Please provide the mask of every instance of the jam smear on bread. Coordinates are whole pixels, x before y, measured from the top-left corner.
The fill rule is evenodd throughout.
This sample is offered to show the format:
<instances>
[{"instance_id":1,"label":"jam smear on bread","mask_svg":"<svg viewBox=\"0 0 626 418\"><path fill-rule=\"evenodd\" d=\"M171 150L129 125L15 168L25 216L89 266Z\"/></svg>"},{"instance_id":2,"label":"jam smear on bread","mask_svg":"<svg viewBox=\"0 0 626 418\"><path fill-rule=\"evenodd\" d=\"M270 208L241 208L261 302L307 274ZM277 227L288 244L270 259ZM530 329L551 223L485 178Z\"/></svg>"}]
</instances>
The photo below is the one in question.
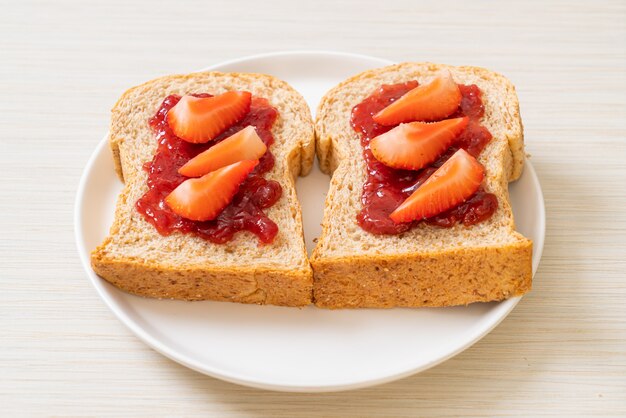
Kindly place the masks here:
<instances>
[{"instance_id":1,"label":"jam smear on bread","mask_svg":"<svg viewBox=\"0 0 626 418\"><path fill-rule=\"evenodd\" d=\"M165 98L155 115L149 122L155 132L158 145L153 159L145 164L144 168L148 173L148 190L136 203L137 210L163 235L168 235L175 231L197 235L211 242L220 244L230 241L237 231L247 230L255 234L262 243L271 243L278 232L278 226L263 211L276 203L282 195L282 187L278 182L266 179L262 176L274 167L274 157L270 150L274 140L271 130L279 112L265 99L251 96L247 106L245 92L236 92L238 101L243 103L246 112L239 115L241 106L219 103L229 116L234 113L240 116L229 117L228 122L215 128L207 123L212 132L219 132L214 138L201 143L207 136L186 128L179 122L187 116L178 115L176 120L178 132L192 132L195 143L178 137L169 122L175 119L168 114L182 98L176 94ZM249 126L253 126L255 132L267 148L253 168L243 163L245 169L251 168L226 206L213 218L214 213L202 213L200 218L212 220L192 220L175 212L166 200L183 182L203 179L191 179L179 173L180 169L195 157ZM204 183L217 188L207 200L230 194L234 190L232 185L236 180L224 183L208 181ZM185 201L174 193L169 203L182 213L185 209L177 204L193 206L191 201ZM197 99L212 98L210 94L192 94ZM221 190L221 186L230 190ZM225 155L221 152L214 154Z\"/></svg>"},{"instance_id":2,"label":"jam smear on bread","mask_svg":"<svg viewBox=\"0 0 626 418\"><path fill-rule=\"evenodd\" d=\"M467 226L483 221L491 217L498 207L497 198L480 187L473 193L454 206L434 215L405 222L396 222L390 216L449 159L461 148L476 159L491 138L491 133L479 123L484 113L480 89L475 85L456 84L460 97L459 101L445 75L431 88L418 89L418 81L411 81L390 85L384 85L352 109L351 124L353 129L360 134L364 157L367 167L367 178L364 184L361 199L363 207L357 216L357 222L364 230L376 234L400 234L407 231L421 221L441 227L451 227L460 222ZM375 157L371 146L379 145L376 153L380 154L380 144L371 141L394 129L398 129L401 122L414 122L416 117L424 118L420 122L428 121L433 122L459 118L466 118L462 132L454 132L455 138L442 153L437 149L438 156L434 161L417 170L413 169L392 168ZM424 110L416 116L414 109L406 104L412 97L421 105L421 97L435 97L441 94L452 95L449 99L437 99L434 111ZM399 216L393 216L399 220L406 219Z\"/></svg>"}]
</instances>

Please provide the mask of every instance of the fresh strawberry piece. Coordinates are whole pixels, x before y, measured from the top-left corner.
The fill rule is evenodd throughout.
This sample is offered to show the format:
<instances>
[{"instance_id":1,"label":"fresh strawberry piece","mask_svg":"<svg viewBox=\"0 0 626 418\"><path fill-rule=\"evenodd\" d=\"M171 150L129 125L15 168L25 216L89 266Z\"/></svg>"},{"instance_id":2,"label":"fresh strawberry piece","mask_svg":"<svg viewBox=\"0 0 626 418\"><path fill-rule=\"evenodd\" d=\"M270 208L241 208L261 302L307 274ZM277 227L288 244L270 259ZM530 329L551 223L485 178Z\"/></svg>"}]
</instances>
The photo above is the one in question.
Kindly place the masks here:
<instances>
[{"instance_id":1,"label":"fresh strawberry piece","mask_svg":"<svg viewBox=\"0 0 626 418\"><path fill-rule=\"evenodd\" d=\"M177 214L187 219L195 221L205 221L215 219L231 201L248 175L260 161L257 160L245 160L227 166L211 172L199 178L188 179L182 183L165 198L166 204Z\"/></svg>"},{"instance_id":2,"label":"fresh strawberry piece","mask_svg":"<svg viewBox=\"0 0 626 418\"><path fill-rule=\"evenodd\" d=\"M444 71L428 84L421 85L411 90L389 105L374 115L373 119L376 123L384 125L394 125L405 122L418 121L431 121L444 119L456 111L461 102L462 96L459 88L448 71Z\"/></svg>"},{"instance_id":3,"label":"fresh strawberry piece","mask_svg":"<svg viewBox=\"0 0 626 418\"><path fill-rule=\"evenodd\" d=\"M439 214L465 201L477 191L484 177L484 168L478 161L464 150L460 149L436 171L389 216L396 223L406 222L428 218Z\"/></svg>"},{"instance_id":4,"label":"fresh strawberry piece","mask_svg":"<svg viewBox=\"0 0 626 418\"><path fill-rule=\"evenodd\" d=\"M265 154L267 147L256 132L254 126L249 126L239 131L191 159L178 170L179 174L189 177L199 177L210 172L239 161L248 160L254 160L258 159Z\"/></svg>"},{"instance_id":5,"label":"fresh strawberry piece","mask_svg":"<svg viewBox=\"0 0 626 418\"><path fill-rule=\"evenodd\" d=\"M414 122L400 125L383 134L378 136L371 140L370 147L375 158L387 166L398 169L418 170L435 161L454 141L466 128L469 120L466 116L432 123Z\"/></svg>"},{"instance_id":6,"label":"fresh strawberry piece","mask_svg":"<svg viewBox=\"0 0 626 418\"><path fill-rule=\"evenodd\" d=\"M251 93L247 92L232 91L213 97L196 97L188 95L183 96L177 104L167 112L167 122L176 136L188 142L195 143L204 143L211 140L238 121L250 110Z\"/></svg>"}]
</instances>

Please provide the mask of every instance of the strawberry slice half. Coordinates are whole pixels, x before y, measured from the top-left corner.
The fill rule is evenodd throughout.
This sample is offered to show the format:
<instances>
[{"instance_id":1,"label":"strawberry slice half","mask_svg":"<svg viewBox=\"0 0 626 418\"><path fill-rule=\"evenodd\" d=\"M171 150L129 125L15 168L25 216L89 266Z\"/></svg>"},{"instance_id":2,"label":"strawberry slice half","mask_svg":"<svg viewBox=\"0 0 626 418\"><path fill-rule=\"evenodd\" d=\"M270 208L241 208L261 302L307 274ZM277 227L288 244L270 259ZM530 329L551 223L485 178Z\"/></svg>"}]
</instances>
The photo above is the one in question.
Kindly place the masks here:
<instances>
[{"instance_id":1,"label":"strawberry slice half","mask_svg":"<svg viewBox=\"0 0 626 418\"><path fill-rule=\"evenodd\" d=\"M444 71L429 83L419 86L409 91L398 99L374 115L373 119L376 123L384 125L394 125L405 122L418 121L431 121L444 119L456 111L461 102L462 95L458 86L452 77L449 71Z\"/></svg>"},{"instance_id":2,"label":"strawberry slice half","mask_svg":"<svg viewBox=\"0 0 626 418\"><path fill-rule=\"evenodd\" d=\"M167 122L176 136L188 142L195 143L204 143L211 140L238 121L250 110L251 92L230 91L217 96L200 98L189 95L183 96L176 105L167 112Z\"/></svg>"},{"instance_id":3,"label":"strawberry slice half","mask_svg":"<svg viewBox=\"0 0 626 418\"><path fill-rule=\"evenodd\" d=\"M182 217L195 221L206 221L215 219L231 201L248 175L258 164L259 160L245 160L227 166L211 172L199 178L188 179L182 183L165 198L165 202L174 212Z\"/></svg>"},{"instance_id":4,"label":"strawberry slice half","mask_svg":"<svg viewBox=\"0 0 626 418\"><path fill-rule=\"evenodd\" d=\"M400 125L383 134L378 136L371 140L370 147L375 158L382 163L390 167L398 169L418 170L433 162L448 149L453 142L467 127L469 120L466 116L432 123L420 122L414 122Z\"/></svg>"},{"instance_id":5,"label":"strawberry slice half","mask_svg":"<svg viewBox=\"0 0 626 418\"><path fill-rule=\"evenodd\" d=\"M463 202L477 191L484 177L484 168L477 160L463 149L459 150L439 168L395 210L390 214L390 218L397 223L419 220L434 216L454 207Z\"/></svg>"},{"instance_id":6,"label":"strawberry slice half","mask_svg":"<svg viewBox=\"0 0 626 418\"><path fill-rule=\"evenodd\" d=\"M210 172L239 161L248 160L257 160L265 154L267 147L257 133L255 127L250 125L213 146L190 160L178 170L179 174L189 177L200 177Z\"/></svg>"}]
</instances>

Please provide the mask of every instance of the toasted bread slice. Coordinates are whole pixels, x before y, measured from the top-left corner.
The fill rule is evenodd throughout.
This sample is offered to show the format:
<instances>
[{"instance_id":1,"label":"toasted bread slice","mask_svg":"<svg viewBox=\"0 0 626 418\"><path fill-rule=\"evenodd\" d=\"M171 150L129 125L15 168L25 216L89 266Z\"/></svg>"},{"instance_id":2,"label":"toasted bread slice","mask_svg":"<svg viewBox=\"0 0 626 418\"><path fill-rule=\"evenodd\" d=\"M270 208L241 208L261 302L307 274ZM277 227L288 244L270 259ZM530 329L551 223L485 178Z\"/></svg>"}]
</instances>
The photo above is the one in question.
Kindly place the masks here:
<instances>
[{"instance_id":1,"label":"toasted bread slice","mask_svg":"<svg viewBox=\"0 0 626 418\"><path fill-rule=\"evenodd\" d=\"M293 306L302 306L312 303L312 273L305 248L300 206L297 199L294 184L296 175L306 175L311 168L314 156L314 133L310 111L302 96L286 83L268 75L235 73L205 72L162 77L128 90L114 106L109 138L118 174L126 184L117 202L114 222L106 239L91 255L92 268L102 277L123 290L142 296L188 300L213 300ZM263 176L281 183L283 191L281 199L265 212L279 227L279 232L272 244L260 245L257 237L246 231L240 232L227 244L215 244L193 235L176 232L164 237L136 211L135 203L147 190L147 175L141 166L153 157L157 144L155 135L148 123L165 97L171 94L204 93L219 94L231 90L248 90L255 96L266 98L280 113L271 130L276 142L270 147L276 159L274 168Z\"/></svg>"},{"instance_id":2,"label":"toasted bread slice","mask_svg":"<svg viewBox=\"0 0 626 418\"><path fill-rule=\"evenodd\" d=\"M326 94L319 105L316 122L317 152L322 170L333 175L325 207L322 233L311 258L314 275L314 299L317 306L328 308L450 306L482 301L493 301L523 294L531 288L531 262L532 242L516 232L508 194L508 183L520 177L524 165L523 131L515 88L505 77L485 69L473 67L454 67L428 63L403 63L361 73L341 83ZM490 219L469 227L458 225L448 229L422 223L400 235L375 235L362 230L355 220L361 206L361 195L366 173L359 136L350 125L351 109L382 85L415 80L425 84L444 68L448 68L457 83L475 84L482 90L485 113L481 122L494 137L478 158L487 170L483 188L497 196L500 207Z\"/></svg>"}]
</instances>

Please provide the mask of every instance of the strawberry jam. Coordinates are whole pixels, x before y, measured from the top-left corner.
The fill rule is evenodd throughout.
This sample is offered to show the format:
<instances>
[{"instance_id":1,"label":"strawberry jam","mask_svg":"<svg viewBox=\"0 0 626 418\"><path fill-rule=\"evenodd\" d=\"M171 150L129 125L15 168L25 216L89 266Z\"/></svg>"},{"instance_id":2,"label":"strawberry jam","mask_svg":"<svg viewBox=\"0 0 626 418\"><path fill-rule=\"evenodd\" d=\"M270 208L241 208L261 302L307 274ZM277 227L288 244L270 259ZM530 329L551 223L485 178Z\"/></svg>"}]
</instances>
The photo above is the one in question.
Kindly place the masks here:
<instances>
[{"instance_id":1,"label":"strawberry jam","mask_svg":"<svg viewBox=\"0 0 626 418\"><path fill-rule=\"evenodd\" d=\"M276 203L282 194L282 187L277 181L263 179L263 175L274 167L274 157L269 148L274 141L271 130L278 113L266 99L253 97L249 112L239 121L213 140L205 144L192 144L177 137L168 126L166 114L180 100L180 96L170 94L163 102L154 117L150 119L149 124L155 130L158 143L157 149L153 159L145 164L144 169L149 173L147 182L149 189L136 203L137 210L163 235L168 235L175 231L194 234L215 243L224 243L232 239L235 233L242 230L247 230L255 234L262 243L271 243L278 232L278 226L262 211ZM173 190L187 178L178 173L178 169L193 157L249 125L253 125L268 149L253 172L248 176L231 202L215 220L201 222L189 220L178 215L169 208L164 200ZM208 94L197 94L196 97L212 97Z\"/></svg>"},{"instance_id":2,"label":"strawberry jam","mask_svg":"<svg viewBox=\"0 0 626 418\"><path fill-rule=\"evenodd\" d=\"M416 171L393 169L378 161L371 152L369 143L371 139L388 131L395 126L385 126L375 123L372 116L409 91L418 86L417 80L391 85L384 85L373 94L354 107L352 111L351 122L353 128L360 134L363 153L367 168L367 178L363 187L361 200L364 207L357 216L358 223L364 230L376 234L400 234L410 229L421 221L416 221L405 223L396 223L388 216L422 184L449 158L461 147L476 158L493 136L480 122L484 112L480 89L475 85L459 85L462 96L460 107L450 118L466 116L470 119L468 126L442 156L428 167ZM497 197L480 189L475 194L459 205L424 221L429 224L441 227L451 227L460 222L467 226L483 221L491 217L498 207Z\"/></svg>"}]
</instances>

